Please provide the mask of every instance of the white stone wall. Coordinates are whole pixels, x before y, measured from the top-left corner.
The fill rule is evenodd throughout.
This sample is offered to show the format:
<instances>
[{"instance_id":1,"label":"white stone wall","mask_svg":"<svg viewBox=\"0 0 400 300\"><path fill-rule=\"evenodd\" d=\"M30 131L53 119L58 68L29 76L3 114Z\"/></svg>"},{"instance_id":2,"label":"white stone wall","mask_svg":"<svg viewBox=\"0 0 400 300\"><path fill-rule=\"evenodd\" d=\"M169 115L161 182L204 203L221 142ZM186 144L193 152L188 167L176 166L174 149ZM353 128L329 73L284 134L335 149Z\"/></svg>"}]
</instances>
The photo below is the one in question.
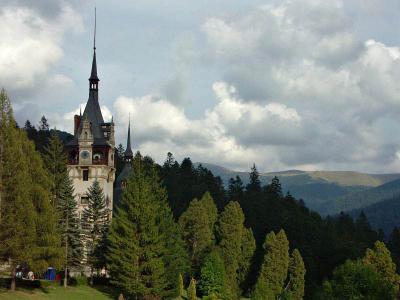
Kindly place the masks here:
<instances>
[{"instance_id":1,"label":"white stone wall","mask_svg":"<svg viewBox=\"0 0 400 300\"><path fill-rule=\"evenodd\" d=\"M75 198L78 204L78 213L82 214L84 207L87 205L81 203L81 197L87 194L88 190L96 179L99 183L103 190L106 200L108 196L108 207L112 213L113 203L113 185L115 178L115 171L113 167L104 165L69 165L68 167L69 175L73 182ZM89 176L88 181L83 181L83 169L89 168Z\"/></svg>"}]
</instances>

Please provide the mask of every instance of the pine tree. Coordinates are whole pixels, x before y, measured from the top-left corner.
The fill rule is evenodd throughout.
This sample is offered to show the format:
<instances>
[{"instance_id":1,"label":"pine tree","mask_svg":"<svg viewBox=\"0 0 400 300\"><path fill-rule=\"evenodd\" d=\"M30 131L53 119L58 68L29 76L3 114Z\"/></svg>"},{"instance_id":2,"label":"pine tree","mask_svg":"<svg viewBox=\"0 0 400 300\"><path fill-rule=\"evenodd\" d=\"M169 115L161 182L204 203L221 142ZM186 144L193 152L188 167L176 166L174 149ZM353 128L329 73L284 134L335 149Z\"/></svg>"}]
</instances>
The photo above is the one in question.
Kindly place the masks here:
<instances>
[{"instance_id":1,"label":"pine tree","mask_svg":"<svg viewBox=\"0 0 400 300\"><path fill-rule=\"evenodd\" d=\"M181 299L183 298L184 290L184 282L183 277L181 273L179 273L178 282L178 289L177 294L178 292L178 298Z\"/></svg>"},{"instance_id":2,"label":"pine tree","mask_svg":"<svg viewBox=\"0 0 400 300\"><path fill-rule=\"evenodd\" d=\"M67 158L66 154L64 150L64 145L58 137L56 131L51 131L50 137L48 145L44 147L44 151L43 160L45 165L51 176L51 182L52 202L53 206L57 207L60 195L59 194L62 188L61 185L65 184L64 179L67 172Z\"/></svg>"},{"instance_id":3,"label":"pine tree","mask_svg":"<svg viewBox=\"0 0 400 300\"><path fill-rule=\"evenodd\" d=\"M172 213L168 208L166 192L161 186L153 165L151 170L144 169L144 162L138 154L133 161L134 167L122 196L121 202L113 219L108 238L108 246L107 255L112 283L119 287L130 297L142 298L151 296L156 297L162 297L169 293L172 286L176 292L177 278L182 271L174 265L170 264L169 259L173 257L171 251L177 250L168 244L169 240L173 234L171 230L172 226L166 226L172 219ZM172 269L178 270L175 274L166 274Z\"/></svg>"},{"instance_id":4,"label":"pine tree","mask_svg":"<svg viewBox=\"0 0 400 300\"><path fill-rule=\"evenodd\" d=\"M226 285L226 273L223 259L222 258L218 251L212 251L206 258L204 263L201 269L199 290L201 291L203 295L209 295L213 294L218 295L222 295L225 293Z\"/></svg>"},{"instance_id":5,"label":"pine tree","mask_svg":"<svg viewBox=\"0 0 400 300\"><path fill-rule=\"evenodd\" d=\"M251 171L249 175L249 182L246 187L246 192L249 193L254 193L261 192L261 186L260 175L255 164L252 165Z\"/></svg>"},{"instance_id":6,"label":"pine tree","mask_svg":"<svg viewBox=\"0 0 400 300\"><path fill-rule=\"evenodd\" d=\"M399 291L399 283L400 281L399 276L396 272L396 266L392 260L390 251L386 247L384 243L380 241L376 241L374 245L373 249L367 249L365 255L363 259L364 264L372 266L389 284L393 286L396 293Z\"/></svg>"},{"instance_id":7,"label":"pine tree","mask_svg":"<svg viewBox=\"0 0 400 300\"><path fill-rule=\"evenodd\" d=\"M306 271L304 263L300 253L297 249L294 249L290 258L289 273L289 291L290 299L295 300L302 300L304 296L305 280L305 275Z\"/></svg>"},{"instance_id":8,"label":"pine tree","mask_svg":"<svg viewBox=\"0 0 400 300\"><path fill-rule=\"evenodd\" d=\"M289 253L288 255L289 245L285 233L282 229L278 234L271 232L267 235L263 247L265 250L265 254L264 259L255 288L253 299L274 299L282 293L285 280L286 280L289 266Z\"/></svg>"},{"instance_id":9,"label":"pine tree","mask_svg":"<svg viewBox=\"0 0 400 300\"><path fill-rule=\"evenodd\" d=\"M15 290L16 283L15 278L16 266L23 262L27 263L33 271L42 272L50 265L58 267L60 262L61 256L59 236L57 235L55 213L50 204L49 179L39 155L35 150L33 145L27 138L25 133L17 128L13 115L11 105L6 93L3 89L0 93L0 167L1 182L0 189L0 241L0 256L3 260L7 260L11 263L12 277L11 289Z\"/></svg>"},{"instance_id":10,"label":"pine tree","mask_svg":"<svg viewBox=\"0 0 400 300\"><path fill-rule=\"evenodd\" d=\"M277 176L273 176L275 177L271 180L271 184L267 186L267 192L271 194L272 196L280 198L282 197L282 189L281 184L278 177ZM289 194L290 196L290 193Z\"/></svg>"},{"instance_id":11,"label":"pine tree","mask_svg":"<svg viewBox=\"0 0 400 300\"><path fill-rule=\"evenodd\" d=\"M41 118L40 122L39 123L39 130L42 131L49 131L49 125L47 120L45 116L43 115Z\"/></svg>"},{"instance_id":12,"label":"pine tree","mask_svg":"<svg viewBox=\"0 0 400 300\"><path fill-rule=\"evenodd\" d=\"M84 208L83 215L83 224L82 224L84 236L84 243L86 250L86 254L87 263L91 270L91 284L93 284L93 270L101 263L99 260L97 248L102 245L101 243L103 240L109 225L110 212L107 208L103 191L100 186L99 182L96 179L88 191L88 206Z\"/></svg>"},{"instance_id":13,"label":"pine tree","mask_svg":"<svg viewBox=\"0 0 400 300\"><path fill-rule=\"evenodd\" d=\"M396 263L397 271L399 271L400 265L400 231L398 227L395 227L390 235L388 243L388 247L392 255L395 262Z\"/></svg>"},{"instance_id":14,"label":"pine tree","mask_svg":"<svg viewBox=\"0 0 400 300\"><path fill-rule=\"evenodd\" d=\"M188 300L197 300L196 291L196 282L194 278L192 278L189 285L187 292L188 296Z\"/></svg>"},{"instance_id":15,"label":"pine tree","mask_svg":"<svg viewBox=\"0 0 400 300\"><path fill-rule=\"evenodd\" d=\"M239 286L239 281L237 277L241 257L242 243L245 230L243 223L244 223L244 215L242 209L237 201L231 201L225 208L218 219L217 226L218 246L221 251L225 266L227 277L227 281L229 286L229 290L232 294L231 298L233 299L240 295Z\"/></svg>"},{"instance_id":16,"label":"pine tree","mask_svg":"<svg viewBox=\"0 0 400 300\"><path fill-rule=\"evenodd\" d=\"M240 177L238 176L235 177L237 178L230 178L228 188L228 198L231 200L237 201L241 201L243 197L244 192L244 188L243 183Z\"/></svg>"},{"instance_id":17,"label":"pine tree","mask_svg":"<svg viewBox=\"0 0 400 300\"><path fill-rule=\"evenodd\" d=\"M64 251L64 269L65 273L64 280L64 287L67 287L67 275L70 268L74 266L80 266L83 255L83 248L81 236L81 227L79 218L77 214L77 203L73 195L73 187L72 182L65 172L60 186L58 204L57 209L59 213L59 229L61 233L61 237L62 247Z\"/></svg>"},{"instance_id":18,"label":"pine tree","mask_svg":"<svg viewBox=\"0 0 400 300\"><path fill-rule=\"evenodd\" d=\"M198 272L202 261L205 256L211 249L215 242L214 227L217 217L217 209L210 194L207 191L200 200L194 199L190 204L187 210L182 215L179 220L179 222L182 232L184 240L188 249L193 271L194 273Z\"/></svg>"},{"instance_id":19,"label":"pine tree","mask_svg":"<svg viewBox=\"0 0 400 300\"><path fill-rule=\"evenodd\" d=\"M243 233L242 237L241 248L241 253L239 263L238 276L238 280L242 289L246 292L249 287L247 282L252 261L256 248L256 242L251 229L246 228Z\"/></svg>"}]
</instances>

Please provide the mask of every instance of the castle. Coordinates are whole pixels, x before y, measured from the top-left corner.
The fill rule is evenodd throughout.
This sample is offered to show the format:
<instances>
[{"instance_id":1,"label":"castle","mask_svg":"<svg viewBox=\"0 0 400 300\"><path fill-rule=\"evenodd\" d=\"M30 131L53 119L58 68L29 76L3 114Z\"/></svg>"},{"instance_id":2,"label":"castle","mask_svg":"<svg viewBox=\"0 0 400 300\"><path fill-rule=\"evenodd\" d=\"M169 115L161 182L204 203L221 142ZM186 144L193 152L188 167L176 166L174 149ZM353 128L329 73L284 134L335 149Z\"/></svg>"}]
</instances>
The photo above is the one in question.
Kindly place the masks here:
<instances>
[{"instance_id":1,"label":"castle","mask_svg":"<svg viewBox=\"0 0 400 300\"><path fill-rule=\"evenodd\" d=\"M91 74L89 81L89 97L85 108L83 114L74 116L74 137L66 146L66 150L68 154L68 173L73 183L76 200L78 204L78 214L81 219L84 208L88 203L87 191L97 179L104 193L106 205L110 212L110 218L112 213L114 196L115 166L115 131L113 119L109 122L105 122L99 104L99 80L97 72L95 37L94 39L93 56ZM125 153L125 166L118 179L116 191L118 198L123 188L123 185L130 170L130 163L133 157L130 142L130 126L129 124L127 147Z\"/></svg>"}]
</instances>

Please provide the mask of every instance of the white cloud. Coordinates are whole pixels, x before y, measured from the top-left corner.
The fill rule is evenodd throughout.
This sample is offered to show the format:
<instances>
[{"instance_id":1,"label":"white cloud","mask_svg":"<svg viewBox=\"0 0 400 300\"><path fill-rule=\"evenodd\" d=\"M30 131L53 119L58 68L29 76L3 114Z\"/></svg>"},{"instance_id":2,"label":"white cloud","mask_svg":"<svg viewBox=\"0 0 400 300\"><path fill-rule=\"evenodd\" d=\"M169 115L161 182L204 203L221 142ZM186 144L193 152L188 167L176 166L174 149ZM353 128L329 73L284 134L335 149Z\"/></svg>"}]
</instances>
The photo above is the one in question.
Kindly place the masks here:
<instances>
[{"instance_id":1,"label":"white cloud","mask_svg":"<svg viewBox=\"0 0 400 300\"><path fill-rule=\"evenodd\" d=\"M124 142L130 113L134 144L134 148L152 156L158 161L162 161L169 150L179 158L190 155L192 159L223 164L238 168L246 168L254 161L266 162L278 165L275 157L269 156L261 158L257 152L271 145L265 144L266 139L272 145L278 145L298 142L298 138L292 134L294 126L298 128L297 132L302 131L301 118L294 109L278 103L272 103L265 105L244 102L235 95L235 88L223 82L217 82L213 84L213 88L217 102L215 106L207 111L201 119L189 119L183 108L175 106L165 99L150 95L138 98L120 97L114 103L115 118L117 127L117 140ZM276 126L280 127L278 136L274 130Z\"/></svg>"},{"instance_id":2,"label":"white cloud","mask_svg":"<svg viewBox=\"0 0 400 300\"><path fill-rule=\"evenodd\" d=\"M55 19L46 19L37 10L23 6L9 6L5 5L0 10L0 26L1 30L0 49L0 83L11 91L17 91L32 90L36 89L46 80L46 76L49 71L63 55L63 51L61 45L64 33L69 30L81 31L83 27L81 19L70 6L63 6L60 14ZM64 75L58 74L52 79L59 83L64 84L71 80Z\"/></svg>"}]
</instances>

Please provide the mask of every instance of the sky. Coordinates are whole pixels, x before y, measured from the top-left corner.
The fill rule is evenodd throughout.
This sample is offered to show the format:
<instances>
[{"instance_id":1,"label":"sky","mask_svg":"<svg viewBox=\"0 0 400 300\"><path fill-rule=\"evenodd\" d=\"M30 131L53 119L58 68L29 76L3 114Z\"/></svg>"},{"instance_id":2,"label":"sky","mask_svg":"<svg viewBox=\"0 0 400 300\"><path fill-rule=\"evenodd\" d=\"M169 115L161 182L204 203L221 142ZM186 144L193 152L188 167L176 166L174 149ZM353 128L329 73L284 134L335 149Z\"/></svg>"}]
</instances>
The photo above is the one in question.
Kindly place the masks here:
<instances>
[{"instance_id":1,"label":"sky","mask_svg":"<svg viewBox=\"0 0 400 300\"><path fill-rule=\"evenodd\" d=\"M117 142L125 144L128 121L131 115L133 148L161 163L170 151L178 161L190 156L192 161L213 163L235 170L249 170L254 162L262 172L294 169L307 170L350 170L373 173L400 172L400 0L282 0L278 1L238 0L136 0L91 1L85 0L0 0L0 86L6 89L11 99L17 120L22 126L27 118L36 125L44 114L53 128L73 132L73 115L84 109L88 94L88 80L93 52L94 5L97 7L97 35L96 39L100 104L106 121L115 118Z\"/></svg>"}]
</instances>

